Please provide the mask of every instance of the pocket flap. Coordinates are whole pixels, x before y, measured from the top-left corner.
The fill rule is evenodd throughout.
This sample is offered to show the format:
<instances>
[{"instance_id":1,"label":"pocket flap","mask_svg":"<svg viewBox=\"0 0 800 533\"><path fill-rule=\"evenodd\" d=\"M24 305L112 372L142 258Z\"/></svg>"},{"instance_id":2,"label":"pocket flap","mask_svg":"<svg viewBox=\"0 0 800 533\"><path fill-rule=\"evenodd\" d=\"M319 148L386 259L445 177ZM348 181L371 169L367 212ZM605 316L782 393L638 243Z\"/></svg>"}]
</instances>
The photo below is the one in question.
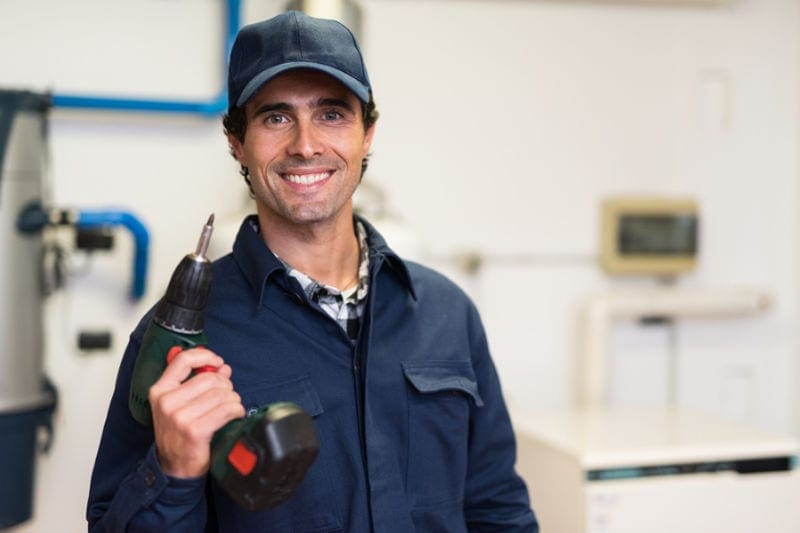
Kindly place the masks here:
<instances>
[{"instance_id":1,"label":"pocket flap","mask_svg":"<svg viewBox=\"0 0 800 533\"><path fill-rule=\"evenodd\" d=\"M461 391L472 398L476 406L480 407L484 405L479 393L476 379L471 364L467 361L432 361L428 362L401 362L405 377L419 393L432 393L444 391Z\"/></svg>"},{"instance_id":2,"label":"pocket flap","mask_svg":"<svg viewBox=\"0 0 800 533\"><path fill-rule=\"evenodd\" d=\"M318 395L308 375L303 375L288 380L277 382L266 382L251 384L236 391L241 395L243 405L248 413L254 410L276 402L291 402L301 407L313 417L323 414L324 410Z\"/></svg>"}]
</instances>

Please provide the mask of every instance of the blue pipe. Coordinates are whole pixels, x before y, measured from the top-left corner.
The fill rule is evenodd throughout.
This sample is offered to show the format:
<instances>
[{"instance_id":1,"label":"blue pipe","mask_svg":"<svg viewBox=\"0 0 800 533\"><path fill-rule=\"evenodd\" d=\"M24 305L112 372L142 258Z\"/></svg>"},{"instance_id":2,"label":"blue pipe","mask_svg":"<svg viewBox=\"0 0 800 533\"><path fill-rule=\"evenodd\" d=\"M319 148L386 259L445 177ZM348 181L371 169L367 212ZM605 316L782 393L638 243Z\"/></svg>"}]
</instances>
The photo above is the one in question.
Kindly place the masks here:
<instances>
[{"instance_id":1,"label":"blue pipe","mask_svg":"<svg viewBox=\"0 0 800 533\"><path fill-rule=\"evenodd\" d=\"M144 296L148 257L149 234L146 227L139 219L129 212L120 210L90 211L80 210L75 226L90 228L102 226L117 225L127 228L131 233L134 239L133 280L130 293L131 298L137 300Z\"/></svg>"},{"instance_id":2,"label":"blue pipe","mask_svg":"<svg viewBox=\"0 0 800 533\"><path fill-rule=\"evenodd\" d=\"M223 86L218 95L207 101L152 100L120 98L85 95L75 95L58 93L52 94L52 102L55 107L88 109L97 110L108 110L197 114L208 117L213 117L227 111L227 89L223 80ZM241 24L241 0L226 0L226 33L223 65L227 65L229 53Z\"/></svg>"}]
</instances>

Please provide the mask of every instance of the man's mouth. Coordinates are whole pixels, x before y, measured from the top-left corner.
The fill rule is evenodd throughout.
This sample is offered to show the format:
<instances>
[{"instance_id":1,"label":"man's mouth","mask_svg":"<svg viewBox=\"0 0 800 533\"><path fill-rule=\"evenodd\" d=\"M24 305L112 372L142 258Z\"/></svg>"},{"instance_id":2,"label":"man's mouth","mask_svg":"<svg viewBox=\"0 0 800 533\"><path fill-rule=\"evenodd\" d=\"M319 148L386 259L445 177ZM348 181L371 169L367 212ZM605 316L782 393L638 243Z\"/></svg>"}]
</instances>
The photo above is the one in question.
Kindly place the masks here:
<instances>
[{"instance_id":1,"label":"man's mouth","mask_svg":"<svg viewBox=\"0 0 800 533\"><path fill-rule=\"evenodd\" d=\"M326 172L303 174L283 174L282 177L292 183L306 185L310 185L326 179L331 176L332 172L327 170Z\"/></svg>"}]
</instances>

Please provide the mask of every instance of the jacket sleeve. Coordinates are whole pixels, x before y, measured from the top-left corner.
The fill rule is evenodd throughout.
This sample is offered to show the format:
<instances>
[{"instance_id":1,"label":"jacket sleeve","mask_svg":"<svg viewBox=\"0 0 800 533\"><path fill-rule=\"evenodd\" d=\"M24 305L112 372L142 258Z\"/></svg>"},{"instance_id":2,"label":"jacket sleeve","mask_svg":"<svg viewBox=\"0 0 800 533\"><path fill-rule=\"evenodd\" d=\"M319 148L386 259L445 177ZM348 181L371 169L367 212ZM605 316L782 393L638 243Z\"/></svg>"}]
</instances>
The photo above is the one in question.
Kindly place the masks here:
<instances>
[{"instance_id":1,"label":"jacket sleeve","mask_svg":"<svg viewBox=\"0 0 800 533\"><path fill-rule=\"evenodd\" d=\"M133 367L139 348L139 340L134 332L123 357L101 438L92 476L87 507L88 528L90 532L155 531L204 531L206 522L205 477L186 479L171 478L162 472L157 458L152 429L144 427L133 419L128 409L128 394Z\"/></svg>"},{"instance_id":2,"label":"jacket sleeve","mask_svg":"<svg viewBox=\"0 0 800 533\"><path fill-rule=\"evenodd\" d=\"M470 422L469 463L466 482L464 512L469 531L474 532L495 531L537 533L540 529L530 505L526 485L514 470L516 458L516 444L510 420L502 394L498 377L489 353L486 337L477 312L472 306L469 322L473 364L479 390L484 406L473 409Z\"/></svg>"}]
</instances>

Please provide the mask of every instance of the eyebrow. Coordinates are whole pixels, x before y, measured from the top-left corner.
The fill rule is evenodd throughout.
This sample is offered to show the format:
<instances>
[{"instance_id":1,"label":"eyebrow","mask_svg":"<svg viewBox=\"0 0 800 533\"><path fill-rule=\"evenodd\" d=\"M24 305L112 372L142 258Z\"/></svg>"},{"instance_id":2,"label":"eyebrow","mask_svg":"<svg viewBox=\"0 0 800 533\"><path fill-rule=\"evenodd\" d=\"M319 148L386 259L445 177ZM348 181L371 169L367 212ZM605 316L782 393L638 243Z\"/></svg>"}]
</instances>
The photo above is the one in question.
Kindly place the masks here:
<instances>
[{"instance_id":1,"label":"eyebrow","mask_svg":"<svg viewBox=\"0 0 800 533\"><path fill-rule=\"evenodd\" d=\"M351 112L355 112L352 106L348 101L342 99L334 98L320 98L317 102L316 107L339 107Z\"/></svg>"},{"instance_id":2,"label":"eyebrow","mask_svg":"<svg viewBox=\"0 0 800 533\"><path fill-rule=\"evenodd\" d=\"M291 106L285 103L276 103L272 104L268 103L262 105L257 108L253 114L253 117L256 117L262 114L274 111L287 111L291 110Z\"/></svg>"},{"instance_id":3,"label":"eyebrow","mask_svg":"<svg viewBox=\"0 0 800 533\"><path fill-rule=\"evenodd\" d=\"M354 112L353 106L346 100L337 98L326 98L324 97L319 99L313 104L315 108L328 107L336 107L344 109L350 112ZM263 104L256 109L253 114L253 118L254 118L263 114L275 111L291 111L295 107L283 102L276 103L267 103Z\"/></svg>"}]
</instances>

